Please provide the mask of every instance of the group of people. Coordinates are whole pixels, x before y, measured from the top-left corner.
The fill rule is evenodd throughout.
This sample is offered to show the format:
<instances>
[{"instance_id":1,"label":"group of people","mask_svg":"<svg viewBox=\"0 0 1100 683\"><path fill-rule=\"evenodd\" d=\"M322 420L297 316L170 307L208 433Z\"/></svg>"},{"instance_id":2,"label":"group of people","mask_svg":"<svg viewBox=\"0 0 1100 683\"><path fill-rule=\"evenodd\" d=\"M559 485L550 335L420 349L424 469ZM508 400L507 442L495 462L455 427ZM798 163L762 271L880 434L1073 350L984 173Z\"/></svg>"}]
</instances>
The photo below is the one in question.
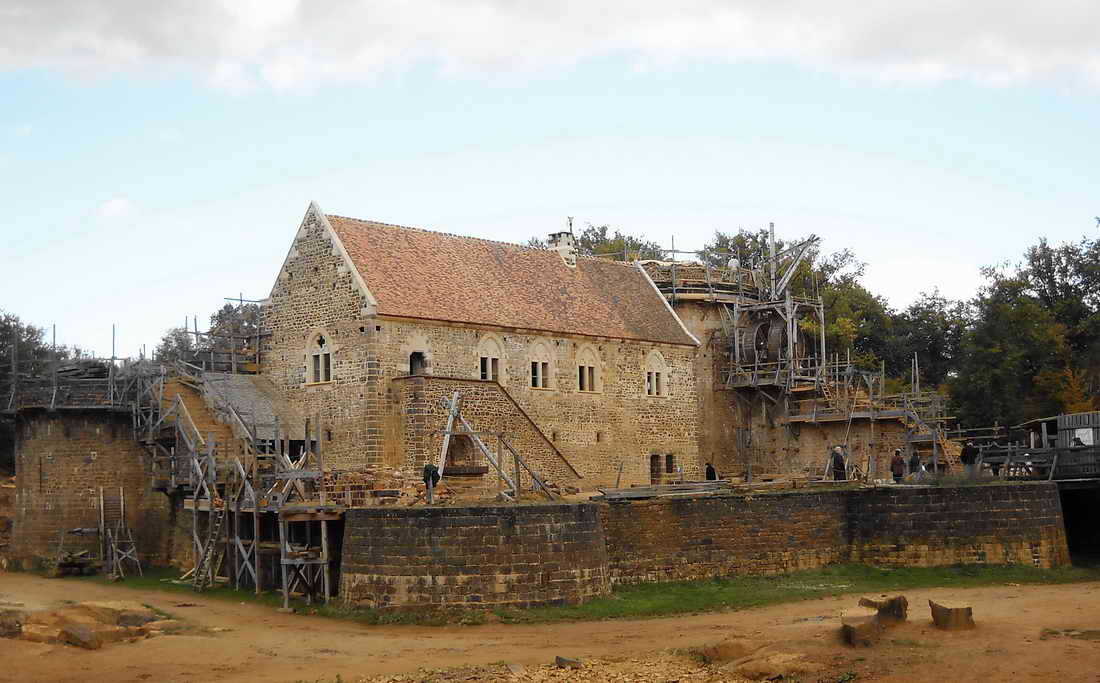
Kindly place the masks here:
<instances>
[{"instance_id":1,"label":"group of people","mask_svg":"<svg viewBox=\"0 0 1100 683\"><path fill-rule=\"evenodd\" d=\"M901 449L895 449L890 468L895 482L900 484L907 473L920 475L924 471L919 454L915 452L911 454L907 465ZM974 479L977 475L980 467L981 451L972 441L967 441L960 453L960 460L964 467L967 476Z\"/></svg>"}]
</instances>

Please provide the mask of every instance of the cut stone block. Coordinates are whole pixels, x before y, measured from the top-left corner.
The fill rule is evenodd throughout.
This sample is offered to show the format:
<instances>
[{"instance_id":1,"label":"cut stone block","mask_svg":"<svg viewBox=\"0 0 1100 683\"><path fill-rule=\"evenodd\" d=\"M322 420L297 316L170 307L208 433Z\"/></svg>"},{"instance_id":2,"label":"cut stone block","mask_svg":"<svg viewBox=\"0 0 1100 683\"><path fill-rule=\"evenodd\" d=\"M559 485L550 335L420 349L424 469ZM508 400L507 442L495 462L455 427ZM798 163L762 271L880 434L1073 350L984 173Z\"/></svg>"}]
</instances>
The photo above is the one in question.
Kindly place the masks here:
<instances>
[{"instance_id":1,"label":"cut stone block","mask_svg":"<svg viewBox=\"0 0 1100 683\"><path fill-rule=\"evenodd\" d=\"M936 627L947 630L956 630L971 629L975 627L973 619L972 608L958 603L951 602L944 604L929 600L929 604L933 621Z\"/></svg>"},{"instance_id":2,"label":"cut stone block","mask_svg":"<svg viewBox=\"0 0 1100 683\"><path fill-rule=\"evenodd\" d=\"M54 644L60 642L60 635L61 631L59 627L39 624L24 624L20 638L26 641L39 643Z\"/></svg>"},{"instance_id":3,"label":"cut stone block","mask_svg":"<svg viewBox=\"0 0 1100 683\"><path fill-rule=\"evenodd\" d=\"M88 625L74 622L68 622L61 628L60 635L60 640L65 643L92 650L96 650L101 648L103 643L99 635Z\"/></svg>"},{"instance_id":4,"label":"cut stone block","mask_svg":"<svg viewBox=\"0 0 1100 683\"><path fill-rule=\"evenodd\" d=\"M880 599L861 598L859 602L859 606L874 609L877 611L880 621L885 625L903 622L907 621L908 601L904 596L894 596L896 597Z\"/></svg>"},{"instance_id":5,"label":"cut stone block","mask_svg":"<svg viewBox=\"0 0 1100 683\"><path fill-rule=\"evenodd\" d=\"M559 656L555 657L555 663L557 667L565 669L578 669L582 668L582 663L576 659Z\"/></svg>"},{"instance_id":6,"label":"cut stone block","mask_svg":"<svg viewBox=\"0 0 1100 683\"><path fill-rule=\"evenodd\" d=\"M878 610L865 607L858 607L843 611L841 618L841 634L845 643L854 646L870 646L877 642L881 634L883 628L878 616Z\"/></svg>"}]
</instances>

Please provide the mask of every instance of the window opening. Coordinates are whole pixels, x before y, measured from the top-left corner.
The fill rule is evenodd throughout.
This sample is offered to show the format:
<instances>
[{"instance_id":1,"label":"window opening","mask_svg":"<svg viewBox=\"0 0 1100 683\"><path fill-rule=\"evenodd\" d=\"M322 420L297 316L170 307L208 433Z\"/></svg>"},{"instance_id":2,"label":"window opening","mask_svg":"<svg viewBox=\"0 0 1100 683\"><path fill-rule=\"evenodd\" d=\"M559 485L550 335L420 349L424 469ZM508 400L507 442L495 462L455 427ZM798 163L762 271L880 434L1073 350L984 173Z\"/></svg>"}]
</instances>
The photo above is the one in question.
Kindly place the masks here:
<instances>
[{"instance_id":1,"label":"window opening","mask_svg":"<svg viewBox=\"0 0 1100 683\"><path fill-rule=\"evenodd\" d=\"M312 366L311 381L315 383L320 382L328 382L332 380L331 365L331 354L327 349L327 342L324 336L319 335L316 340L318 350L313 353L312 358Z\"/></svg>"},{"instance_id":2,"label":"window opening","mask_svg":"<svg viewBox=\"0 0 1100 683\"><path fill-rule=\"evenodd\" d=\"M594 366L588 366L582 365L578 367L578 374L579 390L583 392L592 392L596 391L596 371Z\"/></svg>"},{"instance_id":3,"label":"window opening","mask_svg":"<svg viewBox=\"0 0 1100 683\"><path fill-rule=\"evenodd\" d=\"M531 386L534 388L549 388L549 362L531 361Z\"/></svg>"},{"instance_id":4,"label":"window opening","mask_svg":"<svg viewBox=\"0 0 1100 683\"><path fill-rule=\"evenodd\" d=\"M665 469L666 473L674 473L675 469L674 456L671 454L667 454L665 457Z\"/></svg>"},{"instance_id":5,"label":"window opening","mask_svg":"<svg viewBox=\"0 0 1100 683\"><path fill-rule=\"evenodd\" d=\"M480 378L483 380L499 381L499 358L482 356L480 359Z\"/></svg>"},{"instance_id":6,"label":"window opening","mask_svg":"<svg viewBox=\"0 0 1100 683\"><path fill-rule=\"evenodd\" d=\"M425 356L423 352L411 352L409 361L410 369L409 371L410 375L418 375L425 374L426 362Z\"/></svg>"}]
</instances>

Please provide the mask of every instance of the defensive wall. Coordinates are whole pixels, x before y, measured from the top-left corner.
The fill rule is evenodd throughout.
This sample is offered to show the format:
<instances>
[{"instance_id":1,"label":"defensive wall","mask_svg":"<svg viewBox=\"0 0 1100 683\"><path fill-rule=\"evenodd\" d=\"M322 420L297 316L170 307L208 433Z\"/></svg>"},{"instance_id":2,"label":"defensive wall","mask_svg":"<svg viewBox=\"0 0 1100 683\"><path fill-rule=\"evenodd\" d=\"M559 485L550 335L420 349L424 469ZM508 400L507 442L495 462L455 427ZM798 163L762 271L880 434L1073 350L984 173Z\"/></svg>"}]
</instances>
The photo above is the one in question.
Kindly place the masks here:
<instances>
[{"instance_id":1,"label":"defensive wall","mask_svg":"<svg viewBox=\"0 0 1100 683\"><path fill-rule=\"evenodd\" d=\"M1069 558L1058 490L1054 483L1039 483L961 487L908 487L737 495L600 504L593 503L406 509L360 509L347 512L340 589L347 602L374 607L574 604L607 593L611 585L699 579L722 576L779 574L845 562L860 562L883 567L970 564L1020 564L1049 568L1068 564Z\"/></svg>"},{"instance_id":2,"label":"defensive wall","mask_svg":"<svg viewBox=\"0 0 1100 683\"><path fill-rule=\"evenodd\" d=\"M575 604L610 592L607 551L598 506L591 504L508 505L504 506L405 509L383 508L357 509L346 512L340 590L347 601L366 606L522 606Z\"/></svg>"},{"instance_id":3,"label":"defensive wall","mask_svg":"<svg viewBox=\"0 0 1100 683\"><path fill-rule=\"evenodd\" d=\"M60 532L78 528L98 528L100 523L100 488L110 511L117 511L120 487L125 495L125 514L144 564L166 564L180 531L170 498L150 488L152 476L150 458L133 438L130 415L104 411L58 411L31 410L22 412L17 423L15 514L12 544L7 555L20 566L35 568L57 556ZM82 537L69 535L65 540L66 548L98 551L99 539L94 535Z\"/></svg>"}]
</instances>

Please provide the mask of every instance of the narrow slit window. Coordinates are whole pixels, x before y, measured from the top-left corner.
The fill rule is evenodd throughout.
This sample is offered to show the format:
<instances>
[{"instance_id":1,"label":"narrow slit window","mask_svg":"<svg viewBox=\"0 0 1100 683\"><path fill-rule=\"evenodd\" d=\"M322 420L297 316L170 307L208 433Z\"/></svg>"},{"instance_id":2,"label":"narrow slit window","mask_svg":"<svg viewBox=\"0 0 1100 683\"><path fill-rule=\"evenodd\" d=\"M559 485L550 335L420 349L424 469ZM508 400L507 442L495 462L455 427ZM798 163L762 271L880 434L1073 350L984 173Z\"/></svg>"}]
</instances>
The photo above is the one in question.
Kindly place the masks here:
<instances>
[{"instance_id":1,"label":"narrow slit window","mask_svg":"<svg viewBox=\"0 0 1100 683\"><path fill-rule=\"evenodd\" d=\"M540 373L540 364L534 360L531 364L531 388L541 388Z\"/></svg>"},{"instance_id":2,"label":"narrow slit window","mask_svg":"<svg viewBox=\"0 0 1100 683\"><path fill-rule=\"evenodd\" d=\"M592 366L587 367L588 379L588 383L589 391L596 391L596 387L595 368Z\"/></svg>"},{"instance_id":3,"label":"narrow slit window","mask_svg":"<svg viewBox=\"0 0 1100 683\"><path fill-rule=\"evenodd\" d=\"M579 391L586 391L586 372L584 366L578 366L578 385Z\"/></svg>"},{"instance_id":4,"label":"narrow slit window","mask_svg":"<svg viewBox=\"0 0 1100 683\"><path fill-rule=\"evenodd\" d=\"M541 388L549 388L549 362L540 362L541 370L540 374Z\"/></svg>"}]
</instances>

